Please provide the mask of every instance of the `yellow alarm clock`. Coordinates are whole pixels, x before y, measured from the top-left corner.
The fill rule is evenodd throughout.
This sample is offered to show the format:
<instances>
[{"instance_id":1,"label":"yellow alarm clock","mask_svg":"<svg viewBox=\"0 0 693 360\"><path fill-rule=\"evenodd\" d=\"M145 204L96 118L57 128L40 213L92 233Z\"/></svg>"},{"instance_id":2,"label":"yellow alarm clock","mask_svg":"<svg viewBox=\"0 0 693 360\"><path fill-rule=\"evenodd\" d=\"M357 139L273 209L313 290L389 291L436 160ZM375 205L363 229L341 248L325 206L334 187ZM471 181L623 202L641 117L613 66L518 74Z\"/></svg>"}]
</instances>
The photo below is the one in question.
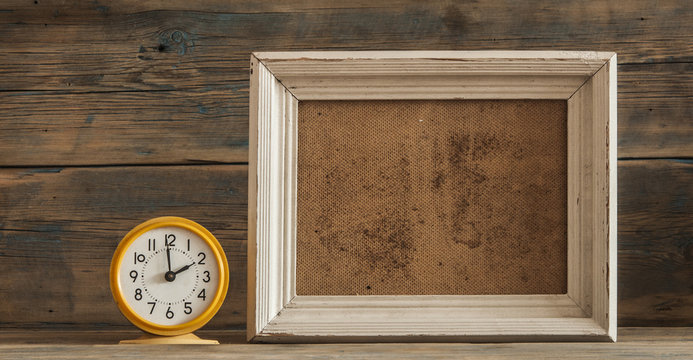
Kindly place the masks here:
<instances>
[{"instance_id":1,"label":"yellow alarm clock","mask_svg":"<svg viewBox=\"0 0 693 360\"><path fill-rule=\"evenodd\" d=\"M221 306L227 293L229 274L227 260L221 245L211 233L196 222L181 217L159 217L147 221L132 229L119 243L112 260L110 270L110 286L114 299L123 315L133 324L147 333L163 336L176 336L191 333L206 324L214 316Z\"/></svg>"}]
</instances>

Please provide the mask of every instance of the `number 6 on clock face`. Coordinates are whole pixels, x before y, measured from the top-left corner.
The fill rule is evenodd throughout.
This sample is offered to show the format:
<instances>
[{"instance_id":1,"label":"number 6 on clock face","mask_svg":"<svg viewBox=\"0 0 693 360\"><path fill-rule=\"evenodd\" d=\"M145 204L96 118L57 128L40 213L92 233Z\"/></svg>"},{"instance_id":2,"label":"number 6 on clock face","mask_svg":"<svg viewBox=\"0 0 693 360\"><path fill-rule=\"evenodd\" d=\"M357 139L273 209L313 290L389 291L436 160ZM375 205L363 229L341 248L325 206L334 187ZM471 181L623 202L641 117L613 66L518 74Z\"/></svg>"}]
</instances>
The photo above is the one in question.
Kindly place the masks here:
<instances>
[{"instance_id":1,"label":"number 6 on clock face","mask_svg":"<svg viewBox=\"0 0 693 360\"><path fill-rule=\"evenodd\" d=\"M186 219L174 217L164 217L150 220L140 225L128 233L118 246L111 264L111 287L115 301L123 314L134 324L143 330L157 335L178 335L194 331L210 320L218 310L224 300L228 286L228 267L224 253L215 237L199 224Z\"/></svg>"}]
</instances>

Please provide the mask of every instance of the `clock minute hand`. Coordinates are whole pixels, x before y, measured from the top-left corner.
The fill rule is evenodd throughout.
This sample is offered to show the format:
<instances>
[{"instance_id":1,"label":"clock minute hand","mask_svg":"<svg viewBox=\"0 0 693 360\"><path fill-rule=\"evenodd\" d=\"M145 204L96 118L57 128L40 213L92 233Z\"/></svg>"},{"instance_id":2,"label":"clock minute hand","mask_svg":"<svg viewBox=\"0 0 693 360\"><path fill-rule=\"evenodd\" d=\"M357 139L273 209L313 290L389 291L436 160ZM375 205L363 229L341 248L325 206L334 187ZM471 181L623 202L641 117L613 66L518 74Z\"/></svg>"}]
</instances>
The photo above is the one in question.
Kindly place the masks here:
<instances>
[{"instance_id":1,"label":"clock minute hand","mask_svg":"<svg viewBox=\"0 0 693 360\"><path fill-rule=\"evenodd\" d=\"M196 264L193 262L194 263L184 266L178 270L174 272L174 274L178 274L189 269L192 266Z\"/></svg>"},{"instance_id":2,"label":"clock minute hand","mask_svg":"<svg viewBox=\"0 0 693 360\"><path fill-rule=\"evenodd\" d=\"M166 247L166 252L167 258L168 270L170 273L171 269L170 252L170 248L167 242Z\"/></svg>"}]
</instances>

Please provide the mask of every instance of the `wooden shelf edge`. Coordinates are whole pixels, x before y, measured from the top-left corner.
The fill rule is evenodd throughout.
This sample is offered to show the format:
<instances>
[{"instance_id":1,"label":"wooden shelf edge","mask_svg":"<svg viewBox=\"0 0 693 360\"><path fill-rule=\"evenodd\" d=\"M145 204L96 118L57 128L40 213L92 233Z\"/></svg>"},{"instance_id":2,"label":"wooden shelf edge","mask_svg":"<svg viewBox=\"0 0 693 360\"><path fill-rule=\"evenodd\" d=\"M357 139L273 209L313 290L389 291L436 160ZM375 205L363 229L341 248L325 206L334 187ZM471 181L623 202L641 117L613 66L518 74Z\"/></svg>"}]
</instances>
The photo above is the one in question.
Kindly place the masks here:
<instances>
[{"instance_id":1,"label":"wooden shelf edge","mask_svg":"<svg viewBox=\"0 0 693 360\"><path fill-rule=\"evenodd\" d=\"M111 330L100 329L92 330L74 330L53 328L49 329L33 328L0 328L0 346L43 345L116 345L120 340L136 338L144 334L136 329L128 330L121 329ZM618 343L655 342L669 342L690 343L693 347L693 328L689 327L620 327ZM194 333L201 337L218 339L221 344L246 344L246 332L242 330L201 330ZM586 345L595 343L582 343ZM557 344L553 342L548 344Z\"/></svg>"},{"instance_id":2,"label":"wooden shelf edge","mask_svg":"<svg viewBox=\"0 0 693 360\"><path fill-rule=\"evenodd\" d=\"M496 358L531 359L559 356L562 360L591 358L610 359L631 359L635 357L666 359L689 358L693 351L693 328L620 328L618 343L593 343L585 342L563 343L509 343L505 344L435 343L380 343L358 344L245 344L245 332L236 330L222 331L199 331L198 335L205 337L215 337L221 341L221 345L115 345L119 339L137 336L139 332L131 330L105 331L20 329L0 328L0 359L30 358L35 359L99 359L111 357L114 353L124 357L185 359L202 356L207 359L244 359L248 358L277 359L305 358L310 357L349 359L396 359L417 357L481 359Z\"/></svg>"}]
</instances>

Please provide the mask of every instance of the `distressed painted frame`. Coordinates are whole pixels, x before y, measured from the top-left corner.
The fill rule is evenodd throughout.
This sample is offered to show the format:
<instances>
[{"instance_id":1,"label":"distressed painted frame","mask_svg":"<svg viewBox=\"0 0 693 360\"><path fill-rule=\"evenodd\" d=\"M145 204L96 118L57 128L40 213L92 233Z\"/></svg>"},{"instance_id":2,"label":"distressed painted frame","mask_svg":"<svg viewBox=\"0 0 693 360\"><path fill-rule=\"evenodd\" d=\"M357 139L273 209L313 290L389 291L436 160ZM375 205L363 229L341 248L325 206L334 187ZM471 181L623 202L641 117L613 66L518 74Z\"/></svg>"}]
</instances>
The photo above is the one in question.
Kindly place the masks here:
<instances>
[{"instance_id":1,"label":"distressed painted frame","mask_svg":"<svg viewBox=\"0 0 693 360\"><path fill-rule=\"evenodd\" d=\"M250 74L250 151L248 221L248 284L247 333L249 341L261 342L431 341L616 341L616 189L617 185L616 138L617 63L615 54L602 52L526 51L384 51L380 52L262 52L251 55ZM407 99L565 99L568 106L568 279L567 294L545 295L366 296L295 296L297 107L300 100L336 100Z\"/></svg>"}]
</instances>

